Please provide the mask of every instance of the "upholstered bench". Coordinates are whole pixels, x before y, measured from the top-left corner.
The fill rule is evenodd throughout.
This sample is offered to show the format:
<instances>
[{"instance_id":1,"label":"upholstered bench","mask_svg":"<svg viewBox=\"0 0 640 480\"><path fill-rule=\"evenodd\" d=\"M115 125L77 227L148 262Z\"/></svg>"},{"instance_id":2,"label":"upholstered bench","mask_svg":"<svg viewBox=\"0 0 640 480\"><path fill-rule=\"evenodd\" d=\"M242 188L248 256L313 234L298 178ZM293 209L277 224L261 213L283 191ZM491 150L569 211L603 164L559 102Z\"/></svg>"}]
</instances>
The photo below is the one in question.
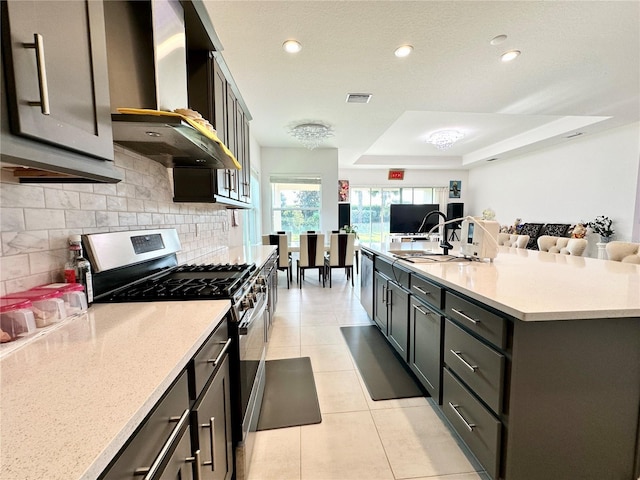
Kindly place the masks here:
<instances>
[{"instance_id":1,"label":"upholstered bench","mask_svg":"<svg viewBox=\"0 0 640 480\"><path fill-rule=\"evenodd\" d=\"M538 245L537 241L540 236L545 235L560 237L566 237L571 227L571 224L533 223L524 223L518 233L521 235L529 235L530 239L525 248L534 250L538 249Z\"/></svg>"}]
</instances>

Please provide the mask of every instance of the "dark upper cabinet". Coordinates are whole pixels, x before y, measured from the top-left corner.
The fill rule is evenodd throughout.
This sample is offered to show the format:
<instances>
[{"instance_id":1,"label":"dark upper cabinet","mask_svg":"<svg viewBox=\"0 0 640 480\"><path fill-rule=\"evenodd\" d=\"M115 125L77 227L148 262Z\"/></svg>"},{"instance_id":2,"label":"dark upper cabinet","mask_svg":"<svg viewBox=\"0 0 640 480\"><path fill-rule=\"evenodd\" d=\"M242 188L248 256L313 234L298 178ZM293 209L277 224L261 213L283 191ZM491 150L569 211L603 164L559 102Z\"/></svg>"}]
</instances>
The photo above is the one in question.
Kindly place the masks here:
<instances>
[{"instance_id":1,"label":"dark upper cabinet","mask_svg":"<svg viewBox=\"0 0 640 480\"><path fill-rule=\"evenodd\" d=\"M113 160L113 152L103 6L101 1L13 1L2 2L2 37L11 129L12 133L104 159Z\"/></svg>"},{"instance_id":2,"label":"dark upper cabinet","mask_svg":"<svg viewBox=\"0 0 640 480\"><path fill-rule=\"evenodd\" d=\"M174 201L209 202L223 203L231 207L248 208L250 201L249 118L224 72L220 55L216 52L189 48L187 57L188 73L189 106L199 112L213 124L218 137L235 156L242 169L218 169L188 168L174 169L174 186L175 190ZM202 188L193 187L200 184Z\"/></svg>"}]
</instances>

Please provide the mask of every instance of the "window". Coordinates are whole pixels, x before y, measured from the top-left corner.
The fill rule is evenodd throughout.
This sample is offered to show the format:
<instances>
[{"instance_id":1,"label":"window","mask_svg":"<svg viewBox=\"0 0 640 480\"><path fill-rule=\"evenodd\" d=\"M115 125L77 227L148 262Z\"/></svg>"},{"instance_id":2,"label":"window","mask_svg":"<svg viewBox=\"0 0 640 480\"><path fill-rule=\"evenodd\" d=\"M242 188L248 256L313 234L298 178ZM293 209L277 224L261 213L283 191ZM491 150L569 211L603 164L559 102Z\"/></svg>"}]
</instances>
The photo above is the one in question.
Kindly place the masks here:
<instances>
[{"instance_id":1,"label":"window","mask_svg":"<svg viewBox=\"0 0 640 480\"><path fill-rule=\"evenodd\" d=\"M320 230L321 222L321 178L314 176L288 176L280 175L270 177L271 193L271 223L272 231L284 231L291 232L291 238L294 242L299 240L299 234L311 230Z\"/></svg>"},{"instance_id":2,"label":"window","mask_svg":"<svg viewBox=\"0 0 640 480\"><path fill-rule=\"evenodd\" d=\"M257 172L252 169L250 185L252 202L252 208L244 210L244 224L248 227L244 229L244 241L246 245L257 245L261 243L260 230L261 207L260 198L260 184Z\"/></svg>"},{"instance_id":3,"label":"window","mask_svg":"<svg viewBox=\"0 0 640 480\"><path fill-rule=\"evenodd\" d=\"M439 203L438 187L416 187L394 188L370 187L351 187L351 224L357 227L359 239L365 242L385 242L389 233L390 207L391 203L421 204Z\"/></svg>"}]
</instances>

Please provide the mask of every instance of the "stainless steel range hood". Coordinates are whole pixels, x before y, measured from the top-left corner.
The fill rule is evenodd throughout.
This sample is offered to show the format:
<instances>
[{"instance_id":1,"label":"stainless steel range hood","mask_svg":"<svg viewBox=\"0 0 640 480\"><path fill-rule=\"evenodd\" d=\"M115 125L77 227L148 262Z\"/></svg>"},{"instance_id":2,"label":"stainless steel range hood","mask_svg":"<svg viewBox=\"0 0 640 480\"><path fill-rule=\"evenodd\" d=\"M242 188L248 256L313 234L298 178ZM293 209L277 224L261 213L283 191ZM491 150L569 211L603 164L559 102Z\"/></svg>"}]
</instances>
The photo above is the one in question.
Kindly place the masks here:
<instances>
[{"instance_id":1,"label":"stainless steel range hood","mask_svg":"<svg viewBox=\"0 0 640 480\"><path fill-rule=\"evenodd\" d=\"M112 123L114 142L156 161L170 168L177 166L196 166L220 169L239 169L238 163L221 144L207 137L179 117L119 113L112 115Z\"/></svg>"},{"instance_id":2,"label":"stainless steel range hood","mask_svg":"<svg viewBox=\"0 0 640 480\"><path fill-rule=\"evenodd\" d=\"M188 107L188 94L185 21L184 10L179 0L146 0L148 1L105 2L112 112L112 123L114 143L159 162L167 167L182 166L197 166L218 169L239 169L240 165L229 150L213 135L209 135L196 128L185 119L165 113Z\"/></svg>"}]
</instances>

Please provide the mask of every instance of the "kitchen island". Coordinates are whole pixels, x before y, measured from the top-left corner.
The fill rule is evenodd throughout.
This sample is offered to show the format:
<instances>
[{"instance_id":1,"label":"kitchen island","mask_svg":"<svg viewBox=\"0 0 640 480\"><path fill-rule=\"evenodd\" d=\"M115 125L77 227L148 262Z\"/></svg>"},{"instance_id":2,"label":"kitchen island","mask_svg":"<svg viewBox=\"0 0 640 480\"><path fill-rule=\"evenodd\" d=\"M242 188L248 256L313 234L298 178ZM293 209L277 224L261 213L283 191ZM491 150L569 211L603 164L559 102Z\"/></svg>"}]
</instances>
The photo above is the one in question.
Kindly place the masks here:
<instances>
[{"instance_id":1,"label":"kitchen island","mask_svg":"<svg viewBox=\"0 0 640 480\"><path fill-rule=\"evenodd\" d=\"M640 266L594 259L502 247L493 262L430 256L428 250L439 252L436 244L415 242L363 245L374 257L374 321L438 403L447 419L492 477L513 480L551 478L558 479L612 479L635 480L640 474L639 457L640 365Z\"/></svg>"}]
</instances>

